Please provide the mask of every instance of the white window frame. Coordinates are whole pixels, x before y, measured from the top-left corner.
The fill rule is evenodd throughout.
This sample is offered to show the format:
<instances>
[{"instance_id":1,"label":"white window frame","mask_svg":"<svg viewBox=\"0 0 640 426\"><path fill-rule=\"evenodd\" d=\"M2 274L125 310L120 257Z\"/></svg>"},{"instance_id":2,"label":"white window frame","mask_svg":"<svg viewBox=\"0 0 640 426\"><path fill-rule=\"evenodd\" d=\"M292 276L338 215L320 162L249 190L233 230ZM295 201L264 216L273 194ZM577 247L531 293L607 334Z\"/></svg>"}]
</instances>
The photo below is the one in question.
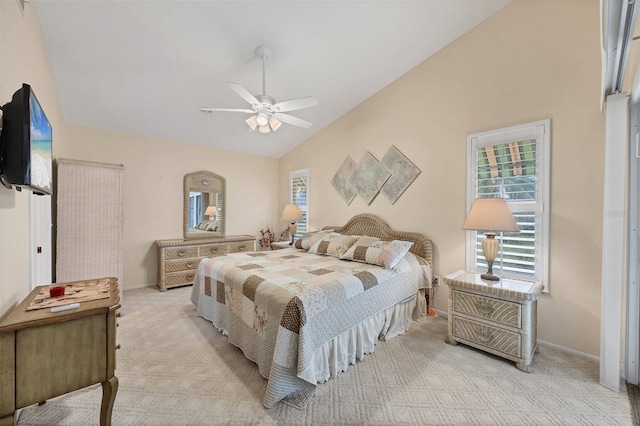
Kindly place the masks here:
<instances>
[{"instance_id":1,"label":"white window frame","mask_svg":"<svg viewBox=\"0 0 640 426\"><path fill-rule=\"evenodd\" d=\"M303 177L306 178L306 206L299 206L302 212L305 219L301 221L296 221L297 225L298 224L303 222L308 233L309 229L310 218L309 220L310 188L310 168L306 168L302 169L294 170L289 172L289 203L296 204L293 198L293 183L294 179ZM300 237L302 233L297 232L296 238Z\"/></svg>"},{"instance_id":2,"label":"white window frame","mask_svg":"<svg viewBox=\"0 0 640 426\"><path fill-rule=\"evenodd\" d=\"M467 141L467 213L476 197L477 185L476 179L477 155L478 148L486 146L532 139L536 139L536 198L535 205L536 229L535 268L534 281L544 284L544 292L549 292L549 219L550 177L550 119L548 119L469 135ZM476 253L477 231L466 231L466 270L477 270L476 263ZM530 211L531 202L521 203L509 200L508 204L513 212ZM503 273L504 276L515 278L523 278L515 274ZM497 258L496 263L500 262Z\"/></svg>"}]
</instances>

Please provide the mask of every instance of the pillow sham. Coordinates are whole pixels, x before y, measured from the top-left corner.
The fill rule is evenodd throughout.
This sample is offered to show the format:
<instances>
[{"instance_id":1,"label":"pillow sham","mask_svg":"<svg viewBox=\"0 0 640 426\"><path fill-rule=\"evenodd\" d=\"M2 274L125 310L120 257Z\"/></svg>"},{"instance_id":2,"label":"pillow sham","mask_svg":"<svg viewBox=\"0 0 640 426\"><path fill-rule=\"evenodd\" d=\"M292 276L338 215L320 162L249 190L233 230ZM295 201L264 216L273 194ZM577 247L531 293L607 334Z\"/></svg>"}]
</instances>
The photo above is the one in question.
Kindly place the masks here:
<instances>
[{"instance_id":1,"label":"pillow sham","mask_svg":"<svg viewBox=\"0 0 640 426\"><path fill-rule=\"evenodd\" d=\"M382 266L386 269L390 269L396 266L409 250L414 243L400 240L385 241L372 237L360 237L349 249L340 256L340 259L346 260L350 260Z\"/></svg>"},{"instance_id":2,"label":"pillow sham","mask_svg":"<svg viewBox=\"0 0 640 426\"><path fill-rule=\"evenodd\" d=\"M335 257L339 257L351 247L356 242L359 237L357 236L353 236L343 235L335 232L331 232L324 236L309 249L309 253L320 254Z\"/></svg>"},{"instance_id":3,"label":"pillow sham","mask_svg":"<svg viewBox=\"0 0 640 426\"><path fill-rule=\"evenodd\" d=\"M315 243L334 230L322 230L320 231L314 231L306 233L300 238L295 241L294 247L308 251Z\"/></svg>"}]
</instances>

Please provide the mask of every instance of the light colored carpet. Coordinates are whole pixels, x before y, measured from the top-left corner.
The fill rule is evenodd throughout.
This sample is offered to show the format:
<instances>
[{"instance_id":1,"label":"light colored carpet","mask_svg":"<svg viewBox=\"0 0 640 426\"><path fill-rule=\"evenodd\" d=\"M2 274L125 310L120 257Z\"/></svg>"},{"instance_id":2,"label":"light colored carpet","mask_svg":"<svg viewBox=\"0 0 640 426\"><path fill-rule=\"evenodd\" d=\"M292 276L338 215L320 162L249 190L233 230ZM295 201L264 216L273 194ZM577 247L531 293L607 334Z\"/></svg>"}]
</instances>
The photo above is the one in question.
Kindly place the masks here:
<instances>
[{"instance_id":1,"label":"light colored carpet","mask_svg":"<svg viewBox=\"0 0 640 426\"><path fill-rule=\"evenodd\" d=\"M544 347L534 357L531 374L520 372L512 363L460 345L454 347L445 343L447 320L435 317L414 325L408 333L386 342L378 343L375 353L332 380L318 387L315 395L302 411L281 403L269 410L262 407L262 399L266 386L255 365L248 360L206 321L194 315L194 306L189 302L190 286L161 293L152 287L126 292L117 340L123 347L117 353L117 374L120 382L113 413L113 425L194 425L217 424L240 425L310 424L389 425L634 425L633 412L627 393L615 393L598 384L599 367L595 363ZM18 425L86 425L98 423L101 394L101 387L97 385L24 409Z\"/></svg>"}]
</instances>

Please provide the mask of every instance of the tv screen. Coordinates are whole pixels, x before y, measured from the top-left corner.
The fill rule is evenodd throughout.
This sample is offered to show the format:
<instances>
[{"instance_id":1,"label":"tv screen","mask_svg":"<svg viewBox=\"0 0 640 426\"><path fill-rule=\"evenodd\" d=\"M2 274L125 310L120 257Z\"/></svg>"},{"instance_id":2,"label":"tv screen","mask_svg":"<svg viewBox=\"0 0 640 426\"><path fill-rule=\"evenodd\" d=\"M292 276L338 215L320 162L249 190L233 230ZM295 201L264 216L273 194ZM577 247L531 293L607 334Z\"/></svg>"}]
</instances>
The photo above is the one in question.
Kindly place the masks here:
<instances>
[{"instance_id":1,"label":"tv screen","mask_svg":"<svg viewBox=\"0 0 640 426\"><path fill-rule=\"evenodd\" d=\"M23 84L21 89L15 92L11 101L2 107L3 115L2 131L0 135L0 174L5 185L15 185L20 188L24 187L39 195L52 194L52 130L49 122L31 87L27 84Z\"/></svg>"}]
</instances>

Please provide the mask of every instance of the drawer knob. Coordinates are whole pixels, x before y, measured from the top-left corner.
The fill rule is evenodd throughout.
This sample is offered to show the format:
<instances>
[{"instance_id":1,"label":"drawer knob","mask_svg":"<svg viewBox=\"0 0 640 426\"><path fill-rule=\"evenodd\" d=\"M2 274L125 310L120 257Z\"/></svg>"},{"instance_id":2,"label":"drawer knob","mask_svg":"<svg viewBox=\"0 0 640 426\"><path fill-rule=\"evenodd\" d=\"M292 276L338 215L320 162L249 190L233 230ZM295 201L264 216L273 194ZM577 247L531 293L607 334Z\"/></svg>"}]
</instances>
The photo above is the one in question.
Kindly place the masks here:
<instances>
[{"instance_id":1,"label":"drawer knob","mask_svg":"<svg viewBox=\"0 0 640 426\"><path fill-rule=\"evenodd\" d=\"M210 247L210 253L215 253L217 252L219 247L217 246L213 247Z\"/></svg>"},{"instance_id":2,"label":"drawer knob","mask_svg":"<svg viewBox=\"0 0 640 426\"><path fill-rule=\"evenodd\" d=\"M488 316L494 311L494 307L489 303L485 302L478 302L477 301L476 306L480 314L484 316Z\"/></svg>"},{"instance_id":3,"label":"drawer knob","mask_svg":"<svg viewBox=\"0 0 640 426\"><path fill-rule=\"evenodd\" d=\"M195 266L195 262L191 261L192 262L187 262L186 265L188 268L193 268Z\"/></svg>"},{"instance_id":4,"label":"drawer knob","mask_svg":"<svg viewBox=\"0 0 640 426\"><path fill-rule=\"evenodd\" d=\"M238 251L244 251L246 250L246 246L245 245L241 245L238 247Z\"/></svg>"},{"instance_id":5,"label":"drawer knob","mask_svg":"<svg viewBox=\"0 0 640 426\"><path fill-rule=\"evenodd\" d=\"M192 280L195 278L195 274L191 273L192 274L187 274L186 276L187 280L191 281Z\"/></svg>"},{"instance_id":6,"label":"drawer knob","mask_svg":"<svg viewBox=\"0 0 640 426\"><path fill-rule=\"evenodd\" d=\"M180 250L177 252L178 256L183 257L186 255L187 251L185 250Z\"/></svg>"}]
</instances>

